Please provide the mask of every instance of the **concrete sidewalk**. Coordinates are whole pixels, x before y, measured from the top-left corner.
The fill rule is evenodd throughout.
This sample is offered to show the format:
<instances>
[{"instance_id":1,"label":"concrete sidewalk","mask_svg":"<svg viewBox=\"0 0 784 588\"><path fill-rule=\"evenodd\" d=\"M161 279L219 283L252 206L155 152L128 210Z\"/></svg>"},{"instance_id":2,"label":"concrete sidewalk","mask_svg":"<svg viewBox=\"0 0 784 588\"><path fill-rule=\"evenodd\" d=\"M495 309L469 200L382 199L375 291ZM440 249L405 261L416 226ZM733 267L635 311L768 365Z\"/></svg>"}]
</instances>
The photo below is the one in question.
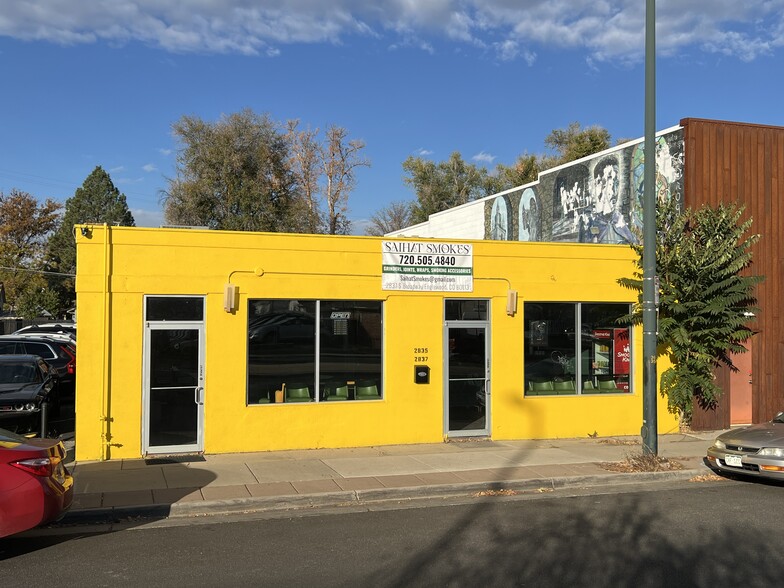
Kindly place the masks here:
<instances>
[{"instance_id":1,"label":"concrete sidewalk","mask_svg":"<svg viewBox=\"0 0 784 588\"><path fill-rule=\"evenodd\" d=\"M304 450L73 463L69 465L75 476L75 498L71 510L61 524L84 522L114 522L130 517L172 517L357 504L381 501L464 495L487 490L519 491L667 479L686 479L711 472L701 461L718 432L660 435L658 455L680 461L684 470L644 474L614 473L599 464L622 461L626 456L641 453L639 438L625 437L512 441L468 440L442 443L361 448Z\"/></svg>"}]
</instances>

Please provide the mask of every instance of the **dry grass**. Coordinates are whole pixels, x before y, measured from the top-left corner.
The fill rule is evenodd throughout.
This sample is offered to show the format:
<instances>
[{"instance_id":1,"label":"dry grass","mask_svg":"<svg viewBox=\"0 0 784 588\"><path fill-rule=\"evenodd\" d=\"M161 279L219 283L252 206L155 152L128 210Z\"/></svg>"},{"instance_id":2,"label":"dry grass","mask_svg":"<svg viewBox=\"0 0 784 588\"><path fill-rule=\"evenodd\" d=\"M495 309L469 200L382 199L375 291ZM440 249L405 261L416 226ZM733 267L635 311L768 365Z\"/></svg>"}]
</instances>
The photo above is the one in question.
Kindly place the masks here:
<instances>
[{"instance_id":1,"label":"dry grass","mask_svg":"<svg viewBox=\"0 0 784 588\"><path fill-rule=\"evenodd\" d=\"M610 462L600 463L601 467L610 471L626 473L672 471L684 469L680 462L651 454L640 454L628 454L624 460L620 462Z\"/></svg>"},{"instance_id":2,"label":"dry grass","mask_svg":"<svg viewBox=\"0 0 784 588\"><path fill-rule=\"evenodd\" d=\"M474 493L472 497L502 496L513 496L518 494L515 490L507 489L499 489L497 490L485 490Z\"/></svg>"},{"instance_id":3,"label":"dry grass","mask_svg":"<svg viewBox=\"0 0 784 588\"><path fill-rule=\"evenodd\" d=\"M688 481L693 482L703 482L722 481L727 479L715 474L706 474L704 475L698 475L693 477Z\"/></svg>"},{"instance_id":4,"label":"dry grass","mask_svg":"<svg viewBox=\"0 0 784 588\"><path fill-rule=\"evenodd\" d=\"M608 438L604 438L597 441L601 444L604 444L616 446L637 445L641 445L641 440L633 439L624 439Z\"/></svg>"}]
</instances>

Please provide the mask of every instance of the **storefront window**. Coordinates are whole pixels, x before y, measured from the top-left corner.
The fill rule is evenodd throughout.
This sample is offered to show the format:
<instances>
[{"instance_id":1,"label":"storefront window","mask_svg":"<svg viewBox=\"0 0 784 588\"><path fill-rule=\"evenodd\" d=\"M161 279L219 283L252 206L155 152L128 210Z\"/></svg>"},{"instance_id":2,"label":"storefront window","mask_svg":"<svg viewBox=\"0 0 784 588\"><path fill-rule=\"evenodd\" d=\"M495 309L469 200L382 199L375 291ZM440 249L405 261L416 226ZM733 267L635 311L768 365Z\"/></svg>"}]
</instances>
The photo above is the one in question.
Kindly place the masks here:
<instances>
[{"instance_id":1,"label":"storefront window","mask_svg":"<svg viewBox=\"0 0 784 588\"><path fill-rule=\"evenodd\" d=\"M334 301L274 300L249 300L248 337L248 404L269 404L283 402L325 402L380 399L382 395L382 303L378 301Z\"/></svg>"},{"instance_id":2,"label":"storefront window","mask_svg":"<svg viewBox=\"0 0 784 588\"><path fill-rule=\"evenodd\" d=\"M204 313L204 299L200 297L160 296L148 296L146 299L146 321L202 321Z\"/></svg>"},{"instance_id":3,"label":"storefront window","mask_svg":"<svg viewBox=\"0 0 784 588\"><path fill-rule=\"evenodd\" d=\"M452 321L477 320L485 321L488 317L488 301L484 300L466 299L453 299L445 301L445 320Z\"/></svg>"},{"instance_id":4,"label":"storefront window","mask_svg":"<svg viewBox=\"0 0 784 588\"><path fill-rule=\"evenodd\" d=\"M630 392L630 328L618 326L617 318L629 314L629 304L583 303L542 303L528 302L524 304L525 322L525 394L529 396L544 395L567 395Z\"/></svg>"}]
</instances>

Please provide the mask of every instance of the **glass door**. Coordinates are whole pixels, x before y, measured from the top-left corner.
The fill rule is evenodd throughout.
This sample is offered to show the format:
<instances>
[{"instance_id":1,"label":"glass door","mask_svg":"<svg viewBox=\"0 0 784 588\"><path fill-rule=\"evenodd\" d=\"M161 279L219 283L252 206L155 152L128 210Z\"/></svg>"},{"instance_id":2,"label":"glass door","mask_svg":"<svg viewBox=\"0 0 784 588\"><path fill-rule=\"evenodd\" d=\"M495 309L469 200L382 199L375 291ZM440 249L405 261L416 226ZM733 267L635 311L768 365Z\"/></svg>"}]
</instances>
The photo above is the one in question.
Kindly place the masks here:
<instances>
[{"instance_id":1,"label":"glass door","mask_svg":"<svg viewBox=\"0 0 784 588\"><path fill-rule=\"evenodd\" d=\"M448 429L447 434L452 437L485 435L489 434L487 406L489 399L489 356L487 346L487 328L485 324L452 326L447 324L447 332L448 350L446 371L447 377L446 421Z\"/></svg>"},{"instance_id":2,"label":"glass door","mask_svg":"<svg viewBox=\"0 0 784 588\"><path fill-rule=\"evenodd\" d=\"M173 453L198 452L203 450L204 358L202 324L147 323L145 335L145 383L144 446L145 453Z\"/></svg>"}]
</instances>

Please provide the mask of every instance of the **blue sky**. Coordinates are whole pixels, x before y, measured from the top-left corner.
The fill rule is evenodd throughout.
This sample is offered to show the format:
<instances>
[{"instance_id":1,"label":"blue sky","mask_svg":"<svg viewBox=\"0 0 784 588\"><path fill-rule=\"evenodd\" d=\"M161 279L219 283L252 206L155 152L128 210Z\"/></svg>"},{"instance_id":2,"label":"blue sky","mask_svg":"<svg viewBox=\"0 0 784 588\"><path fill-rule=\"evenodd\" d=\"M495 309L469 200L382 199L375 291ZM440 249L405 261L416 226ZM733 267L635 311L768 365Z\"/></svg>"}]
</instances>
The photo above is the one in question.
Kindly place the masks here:
<instances>
[{"instance_id":1,"label":"blue sky","mask_svg":"<svg viewBox=\"0 0 784 588\"><path fill-rule=\"evenodd\" d=\"M358 234L371 214L393 201L414 199L404 182L401 164L410 154L444 161L453 150L480 165L511 164L521 152L543 153L546 134L573 121L607 128L614 139L642 137L644 128L644 0L378 0L111 0L80 2L69 0L0 0L0 191L25 190L40 200L51 197L64 203L98 164L104 167L124 194L139 226L157 226L163 222L159 195L175 172L176 148L170 126L185 114L211 121L247 107L281 122L295 118L312 127L344 126L351 137L364 140L372 167L361 170L348 206ZM657 5L657 129L669 128L688 116L784 126L783 89L784 0L658 0Z\"/></svg>"}]
</instances>

